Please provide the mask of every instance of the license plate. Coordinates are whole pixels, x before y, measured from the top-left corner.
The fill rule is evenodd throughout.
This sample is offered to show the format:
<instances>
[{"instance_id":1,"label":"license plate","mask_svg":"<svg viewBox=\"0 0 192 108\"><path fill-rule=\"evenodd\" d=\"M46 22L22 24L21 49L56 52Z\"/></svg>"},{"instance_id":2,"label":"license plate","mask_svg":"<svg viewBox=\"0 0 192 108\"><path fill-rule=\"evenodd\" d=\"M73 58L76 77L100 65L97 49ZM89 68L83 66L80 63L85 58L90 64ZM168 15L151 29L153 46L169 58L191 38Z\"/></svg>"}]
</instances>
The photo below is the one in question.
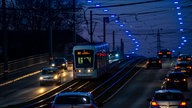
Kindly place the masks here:
<instances>
[{"instance_id":1,"label":"license plate","mask_svg":"<svg viewBox=\"0 0 192 108\"><path fill-rule=\"evenodd\" d=\"M163 57L167 57L167 55L163 55Z\"/></svg>"},{"instance_id":2,"label":"license plate","mask_svg":"<svg viewBox=\"0 0 192 108\"><path fill-rule=\"evenodd\" d=\"M152 63L156 63L156 61L152 61Z\"/></svg>"},{"instance_id":3,"label":"license plate","mask_svg":"<svg viewBox=\"0 0 192 108\"><path fill-rule=\"evenodd\" d=\"M186 72L186 70L181 70L181 72Z\"/></svg>"},{"instance_id":4,"label":"license plate","mask_svg":"<svg viewBox=\"0 0 192 108\"><path fill-rule=\"evenodd\" d=\"M174 82L181 82L178 80L174 80Z\"/></svg>"}]
</instances>

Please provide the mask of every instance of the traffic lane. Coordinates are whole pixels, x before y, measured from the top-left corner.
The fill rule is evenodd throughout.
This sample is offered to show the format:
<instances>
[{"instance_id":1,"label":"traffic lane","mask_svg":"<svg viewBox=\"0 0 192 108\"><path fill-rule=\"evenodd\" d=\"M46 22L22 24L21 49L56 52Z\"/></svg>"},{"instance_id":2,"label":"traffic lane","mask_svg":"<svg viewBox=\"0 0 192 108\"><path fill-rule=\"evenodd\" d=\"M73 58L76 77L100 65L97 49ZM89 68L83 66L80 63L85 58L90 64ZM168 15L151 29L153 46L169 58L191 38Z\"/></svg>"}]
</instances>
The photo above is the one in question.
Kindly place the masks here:
<instances>
[{"instance_id":1,"label":"traffic lane","mask_svg":"<svg viewBox=\"0 0 192 108\"><path fill-rule=\"evenodd\" d=\"M149 104L146 99L149 97L151 97L154 92L154 90L160 89L162 84L162 80L169 69L167 68L169 64L168 62L167 64L163 64L163 67L165 67L165 69L149 69L141 71L138 75L129 82L117 95L108 102L105 105L104 103L104 108L115 108L119 107L124 108L126 107L131 108L148 108Z\"/></svg>"},{"instance_id":2,"label":"traffic lane","mask_svg":"<svg viewBox=\"0 0 192 108\"><path fill-rule=\"evenodd\" d=\"M37 74L23 79L1 87L0 90L0 107L6 106L9 105L16 104L28 101L29 100L41 95L45 93L50 91L51 90L56 88L60 86L58 85L52 85L44 86L40 86L39 81L39 74ZM72 80L73 74L72 72L65 72L64 83L68 81Z\"/></svg>"}]
</instances>

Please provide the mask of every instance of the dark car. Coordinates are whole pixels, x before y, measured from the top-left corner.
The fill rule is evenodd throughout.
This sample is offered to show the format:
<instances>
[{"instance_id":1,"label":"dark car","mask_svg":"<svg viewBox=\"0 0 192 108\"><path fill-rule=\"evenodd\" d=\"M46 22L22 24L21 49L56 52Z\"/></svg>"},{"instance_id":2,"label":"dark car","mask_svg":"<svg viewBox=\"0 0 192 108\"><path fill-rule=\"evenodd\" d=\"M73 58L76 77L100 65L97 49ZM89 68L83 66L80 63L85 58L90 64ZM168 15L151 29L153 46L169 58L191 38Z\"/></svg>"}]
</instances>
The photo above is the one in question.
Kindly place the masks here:
<instances>
[{"instance_id":1,"label":"dark car","mask_svg":"<svg viewBox=\"0 0 192 108\"><path fill-rule=\"evenodd\" d=\"M168 58L171 59L172 58L172 54L170 50L166 49L163 49L158 52L158 56L160 59L164 58Z\"/></svg>"},{"instance_id":2,"label":"dark car","mask_svg":"<svg viewBox=\"0 0 192 108\"><path fill-rule=\"evenodd\" d=\"M181 63L177 63L174 68L175 71L180 71L184 73L185 75L190 76L192 75L192 63L190 62L179 62Z\"/></svg>"},{"instance_id":3,"label":"dark car","mask_svg":"<svg viewBox=\"0 0 192 108\"><path fill-rule=\"evenodd\" d=\"M162 68L162 62L160 58L156 57L151 57L147 59L146 64L146 68L155 67Z\"/></svg>"},{"instance_id":4,"label":"dark car","mask_svg":"<svg viewBox=\"0 0 192 108\"><path fill-rule=\"evenodd\" d=\"M191 55L187 54L179 54L179 56L177 58L177 63L181 63L190 62L192 61L192 59Z\"/></svg>"},{"instance_id":5,"label":"dark car","mask_svg":"<svg viewBox=\"0 0 192 108\"><path fill-rule=\"evenodd\" d=\"M150 102L149 104L149 108L188 108L187 101L191 100L189 98L185 98L185 96L184 96L182 91L178 90L169 90L163 89L165 90L159 90L155 91L155 92L152 98L150 98L146 99Z\"/></svg>"},{"instance_id":6,"label":"dark car","mask_svg":"<svg viewBox=\"0 0 192 108\"><path fill-rule=\"evenodd\" d=\"M56 57L58 58L54 58L51 63L52 68L53 67L57 67L59 69L67 69L67 60L63 57Z\"/></svg>"},{"instance_id":7,"label":"dark car","mask_svg":"<svg viewBox=\"0 0 192 108\"><path fill-rule=\"evenodd\" d=\"M170 72L166 75L165 79L165 83L163 84L165 84L165 88L168 89L175 89L184 90L188 90L188 82L187 77L183 72L179 72L173 71L174 72Z\"/></svg>"},{"instance_id":8,"label":"dark car","mask_svg":"<svg viewBox=\"0 0 192 108\"><path fill-rule=\"evenodd\" d=\"M95 105L95 101L91 93L87 92L60 92L62 93L58 93L55 97L51 105L51 108L98 108L96 104Z\"/></svg>"}]
</instances>

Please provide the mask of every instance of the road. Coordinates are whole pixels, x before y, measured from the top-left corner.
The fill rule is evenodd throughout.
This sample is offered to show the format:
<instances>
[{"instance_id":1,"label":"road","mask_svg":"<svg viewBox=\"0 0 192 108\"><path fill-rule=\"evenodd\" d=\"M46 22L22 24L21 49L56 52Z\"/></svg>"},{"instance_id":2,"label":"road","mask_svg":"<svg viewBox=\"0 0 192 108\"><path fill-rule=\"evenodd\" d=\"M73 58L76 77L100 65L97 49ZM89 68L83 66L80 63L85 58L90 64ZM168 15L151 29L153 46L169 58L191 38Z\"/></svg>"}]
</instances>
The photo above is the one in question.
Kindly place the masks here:
<instances>
[{"instance_id":1,"label":"road","mask_svg":"<svg viewBox=\"0 0 192 108\"><path fill-rule=\"evenodd\" d=\"M44 94L45 93L57 88L57 87L61 85L45 86L40 86L39 83L39 73L37 72L38 73L29 77L24 78L15 82L11 83L1 87L0 90L0 107L3 107L8 105L12 105L20 103L25 102L39 96ZM73 77L71 70L70 72L66 72L65 70L64 75L65 73L64 81L63 85L64 84L68 81L72 80L72 75Z\"/></svg>"},{"instance_id":2,"label":"road","mask_svg":"<svg viewBox=\"0 0 192 108\"><path fill-rule=\"evenodd\" d=\"M168 61L165 62L163 62L163 68L161 69L145 69L142 71L138 72L138 73L118 94L106 103L104 104L104 108L119 108L117 107L126 108L148 108L149 103L145 100L149 97L151 97L154 91L161 88L165 74L172 68L172 62ZM30 76L9 84L0 87L0 107L4 107L5 106L19 103L24 102L38 96L43 94L53 89L55 89L60 85L46 86L39 86L39 75L37 71L37 74ZM184 93L187 97L192 96L192 79L191 77L188 79L189 83L189 91L184 92ZM72 80L72 72L65 72L66 74L65 79L64 79L66 82ZM191 99L189 105L191 106L188 108L192 108L192 103Z\"/></svg>"},{"instance_id":3,"label":"road","mask_svg":"<svg viewBox=\"0 0 192 108\"><path fill-rule=\"evenodd\" d=\"M162 69L154 69L156 68L150 69L145 69L145 70L138 73L135 78L128 83L115 97L110 100L105 104L104 103L104 108L148 108L149 104L149 103L147 100L147 98L151 97L153 94L155 90L161 89L162 84L166 73L172 68L172 63L168 61L164 61ZM184 92L185 96L191 98L192 94L192 77L188 78L189 84L188 83L189 89L189 91L186 91ZM192 108L192 102L190 99L189 106L190 104L189 108Z\"/></svg>"}]
</instances>

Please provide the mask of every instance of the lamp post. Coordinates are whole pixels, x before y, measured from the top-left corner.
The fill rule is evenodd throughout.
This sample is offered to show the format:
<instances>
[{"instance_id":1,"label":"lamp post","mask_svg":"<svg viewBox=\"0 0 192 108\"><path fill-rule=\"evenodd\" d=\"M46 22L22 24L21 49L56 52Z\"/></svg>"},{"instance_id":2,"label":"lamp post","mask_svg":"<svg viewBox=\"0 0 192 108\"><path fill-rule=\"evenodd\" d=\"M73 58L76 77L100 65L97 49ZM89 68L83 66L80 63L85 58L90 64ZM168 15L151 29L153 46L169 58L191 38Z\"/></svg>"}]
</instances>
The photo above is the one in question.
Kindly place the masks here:
<instances>
[{"instance_id":1,"label":"lamp post","mask_svg":"<svg viewBox=\"0 0 192 108\"><path fill-rule=\"evenodd\" d=\"M6 7L6 1L4 0L2 0L2 4L3 14L3 19L2 17L3 21L2 23L3 25L2 29L3 35L3 59L4 65L3 69L4 69L3 73L4 77L6 77L8 73L8 60L7 51L8 45L8 41L7 37L8 39L7 34L7 23L6 18L7 20Z\"/></svg>"}]
</instances>

